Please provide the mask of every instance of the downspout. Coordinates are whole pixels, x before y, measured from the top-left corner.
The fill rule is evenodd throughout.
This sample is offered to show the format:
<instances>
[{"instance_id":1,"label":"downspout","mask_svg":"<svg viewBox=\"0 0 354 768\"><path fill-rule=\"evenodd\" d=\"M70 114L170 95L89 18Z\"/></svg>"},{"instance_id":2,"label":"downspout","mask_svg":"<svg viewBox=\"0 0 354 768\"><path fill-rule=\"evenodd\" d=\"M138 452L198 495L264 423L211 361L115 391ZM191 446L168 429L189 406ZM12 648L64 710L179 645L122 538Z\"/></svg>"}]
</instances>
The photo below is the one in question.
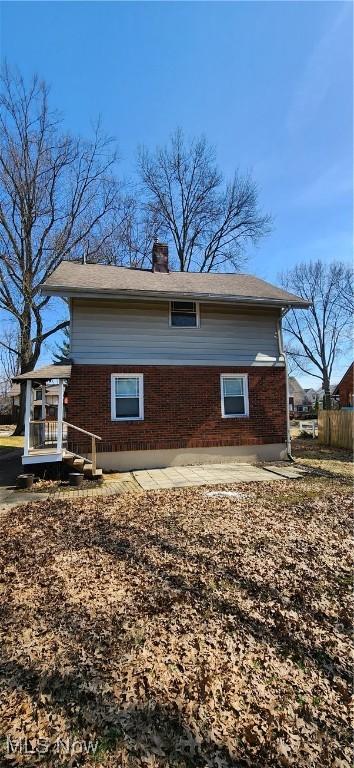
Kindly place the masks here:
<instances>
[{"instance_id":1,"label":"downspout","mask_svg":"<svg viewBox=\"0 0 354 768\"><path fill-rule=\"evenodd\" d=\"M282 319L284 315L288 312L289 308L281 309L281 314L277 322L277 328L278 340L279 352L282 357L283 355L285 366L285 378L286 418L287 430L286 443L287 457L289 461L294 462L294 460L291 454L290 420L289 415L289 391L288 368L287 357L284 348L283 344L282 323Z\"/></svg>"}]
</instances>

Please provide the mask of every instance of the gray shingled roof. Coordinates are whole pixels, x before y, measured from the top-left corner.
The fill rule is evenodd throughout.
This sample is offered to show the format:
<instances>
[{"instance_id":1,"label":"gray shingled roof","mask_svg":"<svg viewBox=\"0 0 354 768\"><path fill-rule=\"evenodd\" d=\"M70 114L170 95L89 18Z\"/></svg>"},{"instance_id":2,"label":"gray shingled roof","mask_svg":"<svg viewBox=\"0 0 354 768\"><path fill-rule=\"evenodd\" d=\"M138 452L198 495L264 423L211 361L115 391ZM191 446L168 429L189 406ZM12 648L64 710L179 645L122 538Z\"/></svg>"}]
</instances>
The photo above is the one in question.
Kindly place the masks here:
<instances>
[{"instance_id":1,"label":"gray shingled roof","mask_svg":"<svg viewBox=\"0 0 354 768\"><path fill-rule=\"evenodd\" d=\"M7 394L10 397L18 397L20 394L20 384L13 383L9 390Z\"/></svg>"},{"instance_id":2,"label":"gray shingled roof","mask_svg":"<svg viewBox=\"0 0 354 768\"><path fill-rule=\"evenodd\" d=\"M42 289L45 294L74 295L84 293L105 294L125 296L134 295L164 297L184 297L227 300L255 303L265 303L287 305L308 306L308 302L254 276L243 274L222 274L179 272L161 273L143 270L101 265L85 264L63 261L43 285Z\"/></svg>"},{"instance_id":3,"label":"gray shingled roof","mask_svg":"<svg viewBox=\"0 0 354 768\"><path fill-rule=\"evenodd\" d=\"M48 365L35 370L33 370L27 373L17 375L13 379L14 382L25 380L29 379L37 381L48 381L52 379L65 379L70 378L71 374L71 365L58 365L54 364L52 365Z\"/></svg>"},{"instance_id":4,"label":"gray shingled roof","mask_svg":"<svg viewBox=\"0 0 354 768\"><path fill-rule=\"evenodd\" d=\"M8 396L12 397L16 397L20 395L21 388L19 383L13 383L7 394ZM59 385L55 384L56 385L50 385L46 387L46 394L50 396L57 396L59 393ZM34 371L35 375L38 376L38 371ZM38 400L36 404L42 402Z\"/></svg>"},{"instance_id":5,"label":"gray shingled roof","mask_svg":"<svg viewBox=\"0 0 354 768\"><path fill-rule=\"evenodd\" d=\"M305 391L300 384L296 378L292 376L289 376L288 385L289 383L289 395L293 397L303 398L305 395Z\"/></svg>"}]
</instances>

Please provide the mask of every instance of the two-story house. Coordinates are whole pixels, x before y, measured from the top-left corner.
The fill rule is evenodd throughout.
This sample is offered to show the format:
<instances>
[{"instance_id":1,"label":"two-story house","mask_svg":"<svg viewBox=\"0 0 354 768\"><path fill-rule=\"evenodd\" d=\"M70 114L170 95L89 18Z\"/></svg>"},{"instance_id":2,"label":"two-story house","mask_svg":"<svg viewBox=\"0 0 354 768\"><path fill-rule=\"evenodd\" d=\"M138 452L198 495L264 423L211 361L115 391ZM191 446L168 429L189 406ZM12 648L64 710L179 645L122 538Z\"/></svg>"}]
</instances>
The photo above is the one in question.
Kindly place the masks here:
<instances>
[{"instance_id":1,"label":"two-story house","mask_svg":"<svg viewBox=\"0 0 354 768\"><path fill-rule=\"evenodd\" d=\"M291 307L308 307L302 299L255 277L243 274L184 273L169 271L167 245L154 243L152 270L63 262L42 286L43 294L62 297L70 303L71 366L66 366L61 375L68 379L67 398L68 443L65 449L86 455L90 451L89 432L101 438L98 444L97 465L106 469L125 469L236 460L277 459L286 457L289 450L287 409L288 401L286 366L282 343L281 316ZM60 377L59 365L53 369L26 374L21 378ZM63 417L59 403L58 421Z\"/></svg>"}]
</instances>

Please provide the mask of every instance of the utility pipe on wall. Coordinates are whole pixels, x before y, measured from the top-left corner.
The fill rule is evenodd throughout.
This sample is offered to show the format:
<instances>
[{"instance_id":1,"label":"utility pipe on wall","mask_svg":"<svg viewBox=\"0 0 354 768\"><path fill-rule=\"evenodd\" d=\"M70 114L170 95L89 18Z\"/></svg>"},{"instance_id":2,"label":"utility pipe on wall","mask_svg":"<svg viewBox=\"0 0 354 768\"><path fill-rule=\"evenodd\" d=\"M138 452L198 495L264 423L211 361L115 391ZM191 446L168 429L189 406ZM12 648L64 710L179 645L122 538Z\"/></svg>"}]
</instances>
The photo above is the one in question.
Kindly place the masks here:
<instances>
[{"instance_id":1,"label":"utility pipe on wall","mask_svg":"<svg viewBox=\"0 0 354 768\"><path fill-rule=\"evenodd\" d=\"M294 460L291 454L290 420L289 415L289 391L288 370L287 357L285 352L283 343L282 324L282 319L289 310L289 308L285 308L287 309L282 309L281 314L277 322L278 342L280 355L282 355L284 359L285 367L285 384L286 410L287 432L287 437L286 441L287 449L287 456L290 461L294 461Z\"/></svg>"}]
</instances>

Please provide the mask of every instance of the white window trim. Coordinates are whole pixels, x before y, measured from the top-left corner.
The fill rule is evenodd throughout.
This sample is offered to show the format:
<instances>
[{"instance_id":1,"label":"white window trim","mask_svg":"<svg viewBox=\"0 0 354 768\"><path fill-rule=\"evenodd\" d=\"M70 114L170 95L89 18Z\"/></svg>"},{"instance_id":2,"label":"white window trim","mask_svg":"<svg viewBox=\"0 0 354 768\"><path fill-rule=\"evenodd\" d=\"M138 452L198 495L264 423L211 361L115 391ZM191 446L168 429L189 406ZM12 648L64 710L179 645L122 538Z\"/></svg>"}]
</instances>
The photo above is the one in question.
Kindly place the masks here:
<instances>
[{"instance_id":1,"label":"white window trim","mask_svg":"<svg viewBox=\"0 0 354 768\"><path fill-rule=\"evenodd\" d=\"M222 418L245 418L249 417L249 406L248 383L248 374L228 373L221 373L220 376L220 384L221 404L221 408ZM245 408L245 413L241 414L225 414L224 402L223 385L223 380L228 379L239 378L243 379L243 392Z\"/></svg>"},{"instance_id":2,"label":"white window trim","mask_svg":"<svg viewBox=\"0 0 354 768\"><path fill-rule=\"evenodd\" d=\"M127 421L140 421L144 420L144 378L143 374L133 373L113 373L111 376L111 420L116 422ZM139 416L135 417L128 416L126 417L116 417L116 409L115 380L118 378L137 378L139 381Z\"/></svg>"},{"instance_id":3,"label":"white window trim","mask_svg":"<svg viewBox=\"0 0 354 768\"><path fill-rule=\"evenodd\" d=\"M175 330L179 330L183 331L187 330L192 331L200 328L200 303L192 300L190 301L187 299L177 299L169 302L169 327ZM177 303L180 301L194 303L196 307L196 326L176 326L172 325L172 303Z\"/></svg>"}]
</instances>

